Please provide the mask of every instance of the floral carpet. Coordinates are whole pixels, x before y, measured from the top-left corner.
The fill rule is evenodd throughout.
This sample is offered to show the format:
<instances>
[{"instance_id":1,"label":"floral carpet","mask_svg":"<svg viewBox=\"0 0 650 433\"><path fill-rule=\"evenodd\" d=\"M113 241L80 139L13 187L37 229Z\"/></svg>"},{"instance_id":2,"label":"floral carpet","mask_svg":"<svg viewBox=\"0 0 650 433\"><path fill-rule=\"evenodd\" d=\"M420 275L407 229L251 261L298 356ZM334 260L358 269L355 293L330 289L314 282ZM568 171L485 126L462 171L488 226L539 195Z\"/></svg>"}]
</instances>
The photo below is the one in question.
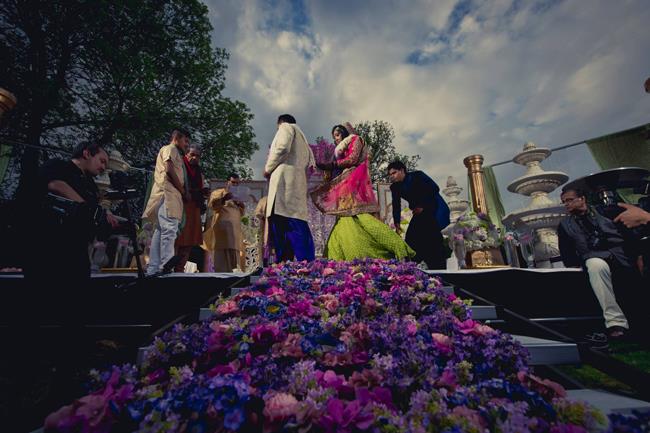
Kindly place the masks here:
<instances>
[{"instance_id":1,"label":"floral carpet","mask_svg":"<svg viewBox=\"0 0 650 433\"><path fill-rule=\"evenodd\" d=\"M193 325L180 325L154 341L141 366L125 365L91 373L92 393L61 408L46 419L45 431L70 432L218 432L222 431L263 432L542 432L557 433L650 431L648 415L603 415L585 403L569 401L561 385L533 376L527 364L528 352L509 335L474 321L465 302L440 290L440 282L419 271L414 264L381 260L361 260L350 262L319 260L309 263L292 262L267 268L261 278L249 289L229 298L220 299L213 307L213 318Z\"/></svg>"}]
</instances>

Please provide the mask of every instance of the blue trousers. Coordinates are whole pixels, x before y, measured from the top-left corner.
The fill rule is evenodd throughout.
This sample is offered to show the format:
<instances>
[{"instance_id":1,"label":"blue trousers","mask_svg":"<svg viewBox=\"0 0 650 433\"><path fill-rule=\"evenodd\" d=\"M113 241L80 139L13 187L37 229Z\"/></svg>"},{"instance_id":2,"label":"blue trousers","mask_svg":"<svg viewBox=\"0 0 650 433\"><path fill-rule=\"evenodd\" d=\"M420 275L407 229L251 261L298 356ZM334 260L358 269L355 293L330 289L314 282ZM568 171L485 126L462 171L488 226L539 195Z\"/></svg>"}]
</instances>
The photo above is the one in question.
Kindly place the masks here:
<instances>
[{"instance_id":1,"label":"blue trousers","mask_svg":"<svg viewBox=\"0 0 650 433\"><path fill-rule=\"evenodd\" d=\"M315 249L312 235L307 222L299 219L291 218L276 214L272 214L268 219L269 227L269 232L275 251L276 259L276 263L295 259L299 261L306 260L310 261L315 259Z\"/></svg>"}]
</instances>

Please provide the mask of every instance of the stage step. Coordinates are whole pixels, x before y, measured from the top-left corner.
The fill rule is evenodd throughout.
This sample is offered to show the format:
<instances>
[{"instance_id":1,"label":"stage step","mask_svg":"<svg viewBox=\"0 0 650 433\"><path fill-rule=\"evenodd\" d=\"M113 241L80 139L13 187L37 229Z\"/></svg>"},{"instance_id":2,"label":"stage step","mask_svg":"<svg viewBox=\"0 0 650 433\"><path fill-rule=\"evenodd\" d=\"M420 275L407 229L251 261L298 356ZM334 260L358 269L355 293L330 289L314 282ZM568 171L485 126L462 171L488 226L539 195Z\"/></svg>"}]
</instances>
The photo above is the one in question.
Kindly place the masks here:
<instances>
[{"instance_id":1,"label":"stage step","mask_svg":"<svg viewBox=\"0 0 650 433\"><path fill-rule=\"evenodd\" d=\"M498 318L495 306L470 306L471 315L472 319L477 320L485 320L496 319Z\"/></svg>"},{"instance_id":2,"label":"stage step","mask_svg":"<svg viewBox=\"0 0 650 433\"><path fill-rule=\"evenodd\" d=\"M566 343L557 341L517 335L513 335L514 339L527 348L531 356L530 361L530 365L546 365L569 364L575 364L581 362L576 344L570 343ZM145 346L138 349L136 364L138 366L142 365L146 352L153 346ZM200 317L200 321L210 317L211 313L208 309L201 309L205 317Z\"/></svg>"},{"instance_id":3,"label":"stage step","mask_svg":"<svg viewBox=\"0 0 650 433\"><path fill-rule=\"evenodd\" d=\"M477 320L484 320L497 319L496 307L492 306L470 306L471 313L472 319ZM213 313L210 308L201 308L199 311L198 320L200 321L208 319L213 315ZM233 291L236 289L232 289Z\"/></svg>"},{"instance_id":4,"label":"stage step","mask_svg":"<svg viewBox=\"0 0 650 433\"><path fill-rule=\"evenodd\" d=\"M519 335L513 335L514 339L527 348L530 354L530 365L543 365L572 364L579 363L580 359L578 349L576 344Z\"/></svg>"},{"instance_id":5,"label":"stage step","mask_svg":"<svg viewBox=\"0 0 650 433\"><path fill-rule=\"evenodd\" d=\"M441 290L447 294L454 294L454 286L450 285L443 285L441 288Z\"/></svg>"},{"instance_id":6,"label":"stage step","mask_svg":"<svg viewBox=\"0 0 650 433\"><path fill-rule=\"evenodd\" d=\"M567 390L568 397L573 400L586 402L599 409L605 414L614 413L628 413L634 410L637 410L645 412L650 411L650 402L643 401L598 390L588 389Z\"/></svg>"}]
</instances>

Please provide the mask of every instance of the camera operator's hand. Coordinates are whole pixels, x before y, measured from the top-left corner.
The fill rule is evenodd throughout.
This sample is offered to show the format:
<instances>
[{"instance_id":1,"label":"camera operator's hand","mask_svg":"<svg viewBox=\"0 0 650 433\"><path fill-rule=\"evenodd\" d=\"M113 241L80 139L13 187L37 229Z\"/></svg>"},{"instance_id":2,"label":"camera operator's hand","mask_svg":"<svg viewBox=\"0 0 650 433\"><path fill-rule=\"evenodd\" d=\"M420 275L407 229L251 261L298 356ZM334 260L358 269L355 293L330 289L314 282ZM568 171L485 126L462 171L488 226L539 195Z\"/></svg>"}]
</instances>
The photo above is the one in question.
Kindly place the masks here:
<instances>
[{"instance_id":1,"label":"camera operator's hand","mask_svg":"<svg viewBox=\"0 0 650 433\"><path fill-rule=\"evenodd\" d=\"M113 229L117 228L120 224L120 222L112 213L108 212L106 214L106 219Z\"/></svg>"},{"instance_id":2,"label":"camera operator's hand","mask_svg":"<svg viewBox=\"0 0 650 433\"><path fill-rule=\"evenodd\" d=\"M625 209L625 211L618 215L614 220L614 222L622 222L625 226L629 228L634 228L646 224L650 223L650 214L642 209L636 206L624 203L619 203L618 206Z\"/></svg>"}]
</instances>

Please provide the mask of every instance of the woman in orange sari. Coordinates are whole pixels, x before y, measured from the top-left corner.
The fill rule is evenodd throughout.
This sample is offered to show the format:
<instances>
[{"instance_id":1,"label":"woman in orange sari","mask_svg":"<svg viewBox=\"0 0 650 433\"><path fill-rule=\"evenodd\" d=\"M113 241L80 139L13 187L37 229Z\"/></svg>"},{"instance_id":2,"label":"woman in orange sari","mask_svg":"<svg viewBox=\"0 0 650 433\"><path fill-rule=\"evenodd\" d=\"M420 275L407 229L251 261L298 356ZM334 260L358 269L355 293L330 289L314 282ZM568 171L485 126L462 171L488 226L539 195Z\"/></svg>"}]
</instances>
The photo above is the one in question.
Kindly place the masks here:
<instances>
[{"instance_id":1,"label":"woman in orange sari","mask_svg":"<svg viewBox=\"0 0 650 433\"><path fill-rule=\"evenodd\" d=\"M332 135L336 145L334 162L317 163L318 167L326 171L343 170L340 174L330 181L324 183L313 190L310 195L316 207L323 213L337 216L337 220L328 239L324 255L335 260L351 260L357 258L408 258L414 256L414 251L390 228L371 214L379 214L379 206L370 178L368 157L369 151L362 138L340 125L336 125L332 130Z\"/></svg>"}]
</instances>

